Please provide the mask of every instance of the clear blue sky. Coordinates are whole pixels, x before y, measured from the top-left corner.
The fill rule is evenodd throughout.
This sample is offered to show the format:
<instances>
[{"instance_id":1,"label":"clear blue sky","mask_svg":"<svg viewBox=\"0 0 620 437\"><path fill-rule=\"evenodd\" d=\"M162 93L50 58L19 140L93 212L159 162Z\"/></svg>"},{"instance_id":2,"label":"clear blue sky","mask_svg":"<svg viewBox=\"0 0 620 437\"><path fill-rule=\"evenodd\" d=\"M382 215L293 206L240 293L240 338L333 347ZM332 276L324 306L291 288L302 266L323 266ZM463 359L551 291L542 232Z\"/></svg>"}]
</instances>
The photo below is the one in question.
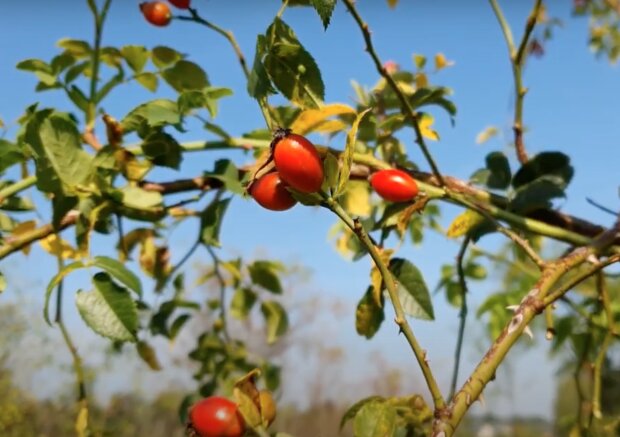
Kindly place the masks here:
<instances>
[{"instance_id":1,"label":"clear blue sky","mask_svg":"<svg viewBox=\"0 0 620 437\"><path fill-rule=\"evenodd\" d=\"M358 1L360 13L369 23L379 55L410 69L414 52L430 56L441 51L456 64L431 80L453 88L458 111L454 128L441 110L433 111L442 141L430 145L442 172L466 179L480 166L489 150L504 150L510 134L513 100L512 78L503 38L487 1L402 2L395 10L389 10L382 1ZM524 78L530 90L525 102L526 143L530 153L546 150L561 150L572 157L576 172L566 201L559 204L563 210L607 225L611 218L586 204L587 195L614 209L618 203L618 176L620 125L620 77L618 69L594 57L587 48L587 20L570 18L567 3L551 2L549 15L563 19L541 60L531 59ZM223 229L224 256L240 253L250 257L258 253L285 260L295 259L314 272L311 287L338 298L356 302L368 283L368 259L352 264L341 259L327 241L326 233L335 220L324 211L298 207L286 213L270 213L245 200L235 199ZM91 24L85 2L33 0L27 4L6 1L0 19L4 37L0 41L0 117L10 124L30 104L39 100L43 105L71 109L60 93L34 94L35 77L13 67L24 58L50 59L57 52L53 43L63 37L91 40ZM257 104L246 95L244 78L231 50L221 37L201 27L177 21L163 30L144 23L134 0L114 0L103 39L106 45L142 44L151 47L162 44L177 48L205 68L213 85L231 87L237 94L222 101L217 122L235 136L263 125ZM302 43L316 58L326 86L326 102L352 102L351 79L371 87L377 78L357 28L340 3L326 33L314 11L306 8L289 8L282 17L293 27ZM254 1L194 0L203 16L234 32L248 59L252 58L256 34L265 30L279 6L279 1ZM512 363L515 381L528 384L533 391L515 394L514 403L497 401L501 412L511 410L525 414L549 414L552 400L552 365L532 378L530 369L544 358L546 345L539 337L537 347L525 354L521 348L519 360ZM438 295L434 300L437 322L412 322L437 369L442 383L446 388L450 373L457 313ZM388 321L373 344L355 336L353 329L354 305L334 326L353 355L379 350L388 362L411 369L412 356ZM454 261L458 244L431 233L422 247L403 247L399 253L420 266L431 289L437 283L440 264ZM56 265L36 249L27 261L20 255L4 264L18 267L11 277L27 272L29 280L39 285L29 292L38 306L42 298L42 288ZM118 119L140 102L157 97L175 97L172 91L163 85L154 96L138 86L129 86L113 93L103 108ZM152 178L194 176L211 167L216 154L201 153L187 157L178 175L163 171ZM506 14L518 39L531 2L504 2ZM177 261L194 239L191 225L175 234L173 256ZM477 133L490 124L501 127L505 136L483 145L474 144ZM486 284L472 288L472 300L479 303L494 286L492 277ZM201 140L213 137L192 123L182 140ZM404 138L414 159L425 168L409 132ZM445 207L443 223L448 224L459 210ZM465 370L473 365L478 353L466 352ZM493 249L499 240L491 237L481 245ZM39 267L35 277L29 269L33 262ZM84 284L79 276L73 282L75 289ZM341 136L330 144L342 148ZM237 156L240 163L250 159Z\"/></svg>"}]
</instances>

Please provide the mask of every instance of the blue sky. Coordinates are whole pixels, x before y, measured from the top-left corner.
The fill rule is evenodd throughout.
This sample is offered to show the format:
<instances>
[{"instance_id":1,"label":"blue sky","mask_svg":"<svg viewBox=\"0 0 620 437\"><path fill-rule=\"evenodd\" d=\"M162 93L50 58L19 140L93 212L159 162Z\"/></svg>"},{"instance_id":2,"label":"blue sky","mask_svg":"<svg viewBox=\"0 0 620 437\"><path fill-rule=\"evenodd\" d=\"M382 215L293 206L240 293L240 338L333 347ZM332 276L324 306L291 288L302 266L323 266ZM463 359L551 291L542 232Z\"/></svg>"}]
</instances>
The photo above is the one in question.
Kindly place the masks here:
<instances>
[{"instance_id":1,"label":"blue sky","mask_svg":"<svg viewBox=\"0 0 620 437\"><path fill-rule=\"evenodd\" d=\"M454 128L443 112L433 111L442 141L430 145L442 172L465 179L483 164L484 156L492 150L507 150L514 101L512 79L505 46L498 24L487 2L445 2L403 2L393 11L380 1L358 1L361 14L369 23L378 53L383 60L394 60L404 68L411 68L413 52L430 56L442 51L455 65L432 77L432 82L452 87L458 111ZM529 61L524 80L530 89L525 102L526 144L530 154L545 150L559 150L570 155L576 170L567 200L560 203L562 210L608 225L612 219L586 203L586 195L614 209L618 202L617 164L620 160L618 115L620 111L620 79L618 68L594 57L587 48L587 20L570 18L567 3L551 2L549 14L564 21L546 47L545 57ZM223 257L241 254L250 257L260 254L301 263L313 272L312 281L298 288L352 302L360 297L368 282L368 259L352 264L342 259L327 240L327 231L335 220L324 211L298 207L284 213L271 213L246 200L235 199L222 231ZM8 123L15 120L27 105L39 100L42 105L71 109L60 93L34 94L35 77L13 67L24 58L50 59L57 52L53 44L62 37L91 40L91 24L85 1L32 1L27 8L19 2L6 2L0 21L5 37L0 40L0 116ZM186 53L205 68L213 85L235 89L235 95L222 101L216 121L235 136L264 125L257 104L246 95L244 78L231 50L221 37L201 27L179 21L161 30L143 22L135 0L114 0L104 34L104 45L142 44L146 46L168 45ZM319 64L326 87L326 102L352 102L351 79L371 87L378 79L369 57L364 51L361 34L340 3L325 33L317 15L308 8L288 8L283 17ZM202 15L234 33L247 58L252 59L256 34L265 31L280 4L276 1L193 0ZM518 348L518 357L511 362L515 380L533 387L527 395L519 390L511 401L499 396L497 402L499 412L514 411L525 414L549 414L553 396L552 384L553 364L532 376L531 368L545 358L546 344L539 338L534 349ZM413 362L404 341L387 322L373 343L356 337L353 328L354 307L351 303L348 314L333 322L339 340L353 358L372 352L391 364L409 371ZM412 322L438 371L443 388L449 380L457 314L439 295L434 298L437 322ZM453 262L459 245L431 232L421 247L403 247L399 253L420 266L431 289L437 283L440 264ZM38 285L27 293L34 306L39 306L45 282L55 268L55 260L43 257L36 248L27 260L21 255L2 264L15 267L12 278L28 272L28 280ZM102 107L118 119L139 103L157 97L174 97L174 93L164 85L154 95L135 85L113 93ZM179 174L157 172L151 179L194 176L211 167L216 156L213 152L188 155ZM519 39L530 2L504 2L505 13ZM175 233L172 258L178 260L193 241L193 223ZM475 136L488 125L500 126L504 135L480 146L475 143ZM479 343L486 344L477 336L466 344L464 370L471 369L477 360ZM485 284L472 287L472 300L479 303L495 286L492 275ZM199 125L190 123L183 140L213 139ZM402 136L414 160L425 167L409 132ZM459 210L446 206L442 222L447 225ZM76 288L84 285L85 278L78 275L69 282ZM493 249L500 239L492 237L480 244ZM338 136L330 145L342 148L344 139ZM34 262L39 268L35 276L28 268ZM249 162L250 157L235 156L239 163ZM82 322L72 315L71 321L78 327ZM100 249L111 254L110 246Z\"/></svg>"}]
</instances>

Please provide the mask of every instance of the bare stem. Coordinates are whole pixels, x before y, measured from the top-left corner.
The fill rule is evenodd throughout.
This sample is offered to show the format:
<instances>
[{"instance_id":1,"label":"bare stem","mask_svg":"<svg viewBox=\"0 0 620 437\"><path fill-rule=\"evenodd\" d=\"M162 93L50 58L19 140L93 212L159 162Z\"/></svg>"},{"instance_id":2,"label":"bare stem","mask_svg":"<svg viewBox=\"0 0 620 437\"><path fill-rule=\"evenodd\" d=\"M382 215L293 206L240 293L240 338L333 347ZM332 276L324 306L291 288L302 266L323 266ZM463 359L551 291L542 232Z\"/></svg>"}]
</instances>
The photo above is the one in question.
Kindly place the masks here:
<instances>
[{"instance_id":1,"label":"bare stem","mask_svg":"<svg viewBox=\"0 0 620 437\"><path fill-rule=\"evenodd\" d=\"M90 83L90 95L88 109L86 114L87 132L92 131L95 122L97 103L97 86L99 78L100 57L101 43L103 27L111 2L111 0L105 0L103 7L100 11L93 10L95 25L95 35L91 61L92 65L92 75Z\"/></svg>"},{"instance_id":2,"label":"bare stem","mask_svg":"<svg viewBox=\"0 0 620 437\"><path fill-rule=\"evenodd\" d=\"M187 8L191 16L177 16L176 18L183 21L192 21L203 25L214 31L224 37L229 42L233 49L247 81L250 77L250 72L248 68L246 59L233 33L224 29L217 25L205 19L199 15L196 9L192 8ZM271 110L266 98L257 99L268 129L272 130L275 128L271 114Z\"/></svg>"},{"instance_id":3,"label":"bare stem","mask_svg":"<svg viewBox=\"0 0 620 437\"><path fill-rule=\"evenodd\" d=\"M356 8L353 0L343 0L343 2L353 17L362 32L366 46L366 50L371 57L379 74L385 79L399 100L404 114L412 124L415 132L416 142L420 148L433 173L441 185L445 185L444 179L440 172L438 167L427 146L422 133L419 122L419 118L408 99L391 76L383 66L381 61L373 45L371 36L368 24L363 21Z\"/></svg>"},{"instance_id":4,"label":"bare stem","mask_svg":"<svg viewBox=\"0 0 620 437\"><path fill-rule=\"evenodd\" d=\"M435 410L443 410L446 405L436 380L433 374L426 356L426 352L418 342L406 318L406 315L399 298L396 284L392 275L387 266L381 258L376 246L360 222L351 218L348 214L333 198L325 196L325 202L324 206L336 214L343 222L357 237L366 248L381 274L392 303L396 315L395 321L401 331L405 336L416 358L434 402Z\"/></svg>"},{"instance_id":5,"label":"bare stem","mask_svg":"<svg viewBox=\"0 0 620 437\"><path fill-rule=\"evenodd\" d=\"M467 297L468 289L463 264L464 256L471 241L470 237L466 236L463 241L456 259L457 272L458 276L461 293L461 306L459 314L459 325L455 350L455 361L453 371L449 397L451 400L454 396L458 380L458 375L460 364L463 340L464 336L467 315L468 311L467 302Z\"/></svg>"},{"instance_id":6,"label":"bare stem","mask_svg":"<svg viewBox=\"0 0 620 437\"><path fill-rule=\"evenodd\" d=\"M220 293L220 315L222 322L222 332L226 341L230 343L230 337L228 332L227 317L225 302L226 294L226 283L220 269L220 265L221 261L211 246L207 245L206 248L212 259L214 272L219 285Z\"/></svg>"},{"instance_id":7,"label":"bare stem","mask_svg":"<svg viewBox=\"0 0 620 437\"><path fill-rule=\"evenodd\" d=\"M609 348L614 338L616 331L614 317L605 276L602 271L598 271L596 279L596 283L600 301L601 311L605 313L607 320L606 320L608 327L607 332L594 361L593 372L592 410L594 417L598 419L602 418L601 401L602 368Z\"/></svg>"},{"instance_id":8,"label":"bare stem","mask_svg":"<svg viewBox=\"0 0 620 437\"><path fill-rule=\"evenodd\" d=\"M505 38L508 50L514 78L515 96L515 103L513 127L515 147L518 160L523 164L527 162L528 158L523 139L523 103L527 90L523 85L522 74L527 52L527 45L534 28L542 6L542 0L536 0L533 8L528 17L524 33L518 47L515 46L511 30L509 25L505 18L497 0L489 0L490 3L499 23Z\"/></svg>"}]
</instances>

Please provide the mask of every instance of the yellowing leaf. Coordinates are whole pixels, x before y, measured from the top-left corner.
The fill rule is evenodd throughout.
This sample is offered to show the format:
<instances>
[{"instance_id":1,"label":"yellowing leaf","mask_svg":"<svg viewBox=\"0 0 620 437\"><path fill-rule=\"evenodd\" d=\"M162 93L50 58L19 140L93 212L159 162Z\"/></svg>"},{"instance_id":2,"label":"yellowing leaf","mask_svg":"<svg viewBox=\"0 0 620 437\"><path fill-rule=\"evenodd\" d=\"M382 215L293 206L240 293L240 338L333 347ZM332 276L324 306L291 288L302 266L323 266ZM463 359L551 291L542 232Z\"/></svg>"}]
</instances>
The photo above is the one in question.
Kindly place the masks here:
<instances>
[{"instance_id":1,"label":"yellowing leaf","mask_svg":"<svg viewBox=\"0 0 620 437\"><path fill-rule=\"evenodd\" d=\"M326 120L314 130L321 133L332 133L344 130L347 126L343 121L339 120Z\"/></svg>"},{"instance_id":2,"label":"yellowing leaf","mask_svg":"<svg viewBox=\"0 0 620 437\"><path fill-rule=\"evenodd\" d=\"M35 229L36 225L36 220L31 220L22 222L15 226L10 234L15 237L18 237L31 231ZM27 255L28 255L30 251L30 245L23 247L22 252Z\"/></svg>"},{"instance_id":3,"label":"yellowing leaf","mask_svg":"<svg viewBox=\"0 0 620 437\"><path fill-rule=\"evenodd\" d=\"M364 117L372 108L367 108L367 109L359 113L352 124L351 128L347 134L346 141L345 150L342 156L342 166L339 173L337 191L336 189L335 197L342 193L349 179L350 171L353 161L353 157L358 129L361 122Z\"/></svg>"},{"instance_id":4,"label":"yellowing leaf","mask_svg":"<svg viewBox=\"0 0 620 437\"><path fill-rule=\"evenodd\" d=\"M345 195L344 204L345 208L351 215L358 216L368 217L371 211L370 202L370 195L367 182L361 181L350 181Z\"/></svg>"},{"instance_id":5,"label":"yellowing leaf","mask_svg":"<svg viewBox=\"0 0 620 437\"><path fill-rule=\"evenodd\" d=\"M420 116L419 125L421 132L424 137L429 139L435 141L439 140L439 136L437 132L430 128L434 122L434 118L429 114L424 113Z\"/></svg>"},{"instance_id":6,"label":"yellowing leaf","mask_svg":"<svg viewBox=\"0 0 620 437\"><path fill-rule=\"evenodd\" d=\"M381 292L382 290L383 278L377 266L373 263L370 274L373 291L372 293L373 299L377 305L377 306L382 307ZM383 250L379 248L378 250L381 259L385 265L389 265L391 256L394 254L394 250L388 249Z\"/></svg>"},{"instance_id":7,"label":"yellowing leaf","mask_svg":"<svg viewBox=\"0 0 620 437\"><path fill-rule=\"evenodd\" d=\"M436 70L440 70L446 67L448 67L454 65L454 62L452 61L447 60L444 54L443 53L439 53L437 54L436 54L434 59L435 63L435 68Z\"/></svg>"},{"instance_id":8,"label":"yellowing leaf","mask_svg":"<svg viewBox=\"0 0 620 437\"><path fill-rule=\"evenodd\" d=\"M456 217L449 226L447 230L446 235L450 238L456 238L467 234L470 230L484 221L484 217L475 211L471 210L466 210Z\"/></svg>"},{"instance_id":9,"label":"yellowing leaf","mask_svg":"<svg viewBox=\"0 0 620 437\"><path fill-rule=\"evenodd\" d=\"M40 246L47 252L55 256L59 256L63 259L72 259L76 260L80 258L78 251L74 248L65 240L59 238L57 234L51 234L51 235L39 241Z\"/></svg>"},{"instance_id":10,"label":"yellowing leaf","mask_svg":"<svg viewBox=\"0 0 620 437\"><path fill-rule=\"evenodd\" d=\"M419 88L424 88L428 87L429 83L427 75L424 73L417 73L415 77L416 87Z\"/></svg>"},{"instance_id":11,"label":"yellowing leaf","mask_svg":"<svg viewBox=\"0 0 620 437\"><path fill-rule=\"evenodd\" d=\"M84 437L87 435L88 425L88 408L86 402L82 400L81 405L78 413L75 424L75 428L76 434L80 437Z\"/></svg>"},{"instance_id":12,"label":"yellowing leaf","mask_svg":"<svg viewBox=\"0 0 620 437\"><path fill-rule=\"evenodd\" d=\"M495 136L499 133L499 129L497 127L493 126L488 126L481 132L476 136L476 143L478 144L482 144L487 141L491 138Z\"/></svg>"},{"instance_id":13,"label":"yellowing leaf","mask_svg":"<svg viewBox=\"0 0 620 437\"><path fill-rule=\"evenodd\" d=\"M404 94L409 95L413 95L415 92L415 88L410 84L404 81L398 81L396 82L398 87Z\"/></svg>"},{"instance_id":14,"label":"yellowing leaf","mask_svg":"<svg viewBox=\"0 0 620 437\"><path fill-rule=\"evenodd\" d=\"M309 109L304 111L299 114L290 127L291 130L297 134L304 135L314 131L321 131L322 126L328 122L328 118L333 116L345 114L355 114L355 109L345 104L337 103L333 104L327 105L319 109ZM331 125L332 130L335 125Z\"/></svg>"}]
</instances>

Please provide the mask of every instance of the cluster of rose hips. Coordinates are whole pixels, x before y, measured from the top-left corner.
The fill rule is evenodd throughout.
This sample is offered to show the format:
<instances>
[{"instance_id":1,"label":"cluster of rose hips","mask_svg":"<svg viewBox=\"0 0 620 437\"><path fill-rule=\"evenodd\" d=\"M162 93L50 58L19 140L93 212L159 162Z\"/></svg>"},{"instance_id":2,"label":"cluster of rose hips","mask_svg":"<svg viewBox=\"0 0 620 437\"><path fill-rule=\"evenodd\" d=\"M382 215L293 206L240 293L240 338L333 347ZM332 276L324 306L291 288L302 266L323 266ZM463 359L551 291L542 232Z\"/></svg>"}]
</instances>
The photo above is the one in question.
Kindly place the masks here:
<instances>
[{"instance_id":1,"label":"cluster of rose hips","mask_svg":"<svg viewBox=\"0 0 620 437\"><path fill-rule=\"evenodd\" d=\"M289 187L300 193L310 194L318 192L322 186L324 175L322 162L316 149L312 143L304 137L293 133L289 130L278 129L271 145L271 154L276 170L266 174L250 184L248 190L251 196L263 207L270 210L281 211L292 208L297 202L290 192ZM393 202L405 202L410 201L418 195L418 187L416 181L406 172L396 169L386 169L375 172L370 178L371 187L384 199Z\"/></svg>"},{"instance_id":2,"label":"cluster of rose hips","mask_svg":"<svg viewBox=\"0 0 620 437\"><path fill-rule=\"evenodd\" d=\"M169 5L163 1L142 2L139 6L146 20L153 25L161 27L166 26L169 24L172 18L172 14ZM189 9L191 0L168 0L174 7L181 9Z\"/></svg>"},{"instance_id":3,"label":"cluster of rose hips","mask_svg":"<svg viewBox=\"0 0 620 437\"><path fill-rule=\"evenodd\" d=\"M216 396L212 396L201 400L193 405L189 413L189 417L188 430L190 434L199 437L241 437L245 434L247 426L237 404L227 398ZM262 389L258 394L257 404L264 424L268 427L275 419L276 413L275 404L270 392Z\"/></svg>"}]
</instances>

